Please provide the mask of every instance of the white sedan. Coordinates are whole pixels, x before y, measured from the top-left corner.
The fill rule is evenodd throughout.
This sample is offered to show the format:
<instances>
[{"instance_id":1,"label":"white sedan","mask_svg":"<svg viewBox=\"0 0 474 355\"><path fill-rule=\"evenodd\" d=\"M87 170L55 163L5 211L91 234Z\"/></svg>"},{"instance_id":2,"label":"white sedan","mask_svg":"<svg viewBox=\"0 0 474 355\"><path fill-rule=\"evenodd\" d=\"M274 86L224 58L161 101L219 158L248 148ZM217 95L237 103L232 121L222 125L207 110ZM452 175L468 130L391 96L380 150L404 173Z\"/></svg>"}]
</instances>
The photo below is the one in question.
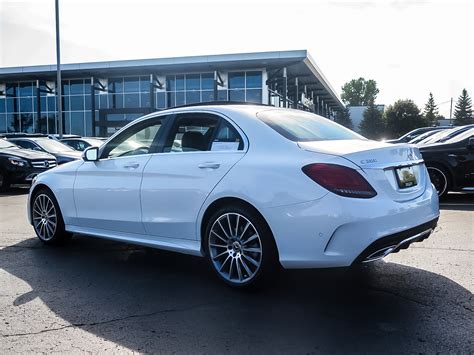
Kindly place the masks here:
<instances>
[{"instance_id":1,"label":"white sedan","mask_svg":"<svg viewBox=\"0 0 474 355\"><path fill-rule=\"evenodd\" d=\"M129 124L114 135L103 146L86 149L82 160L72 162L38 175L30 190L28 212L30 222L40 240L47 244L64 243L73 233L121 241L206 257L218 276L230 285L240 287L260 282L271 275L274 267L296 268L340 267L377 260L428 237L436 225L439 214L438 199L418 149L408 144L391 144L371 141L325 118L303 111L254 105L221 105L215 104L177 108L150 114Z\"/></svg>"}]
</instances>

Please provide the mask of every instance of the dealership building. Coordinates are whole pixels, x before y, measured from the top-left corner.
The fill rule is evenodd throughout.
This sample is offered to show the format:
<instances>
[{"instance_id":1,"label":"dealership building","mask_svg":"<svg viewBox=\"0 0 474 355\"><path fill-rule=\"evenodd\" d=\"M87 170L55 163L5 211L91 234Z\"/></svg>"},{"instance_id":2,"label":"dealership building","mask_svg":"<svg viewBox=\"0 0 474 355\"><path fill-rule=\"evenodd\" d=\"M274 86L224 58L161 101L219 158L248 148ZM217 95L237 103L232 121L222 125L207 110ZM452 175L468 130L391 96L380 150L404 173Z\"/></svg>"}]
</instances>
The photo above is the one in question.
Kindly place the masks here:
<instances>
[{"instance_id":1,"label":"dealership building","mask_svg":"<svg viewBox=\"0 0 474 355\"><path fill-rule=\"evenodd\" d=\"M337 94L306 50L184 57L171 58L98 62L61 65L63 124L65 134L77 134L85 136L108 136L127 123L147 113L187 104L215 101L235 101L252 102L311 111L331 119L344 106ZM0 68L0 133L21 132L55 134L58 130L56 90L56 65L39 65L33 66Z\"/></svg>"}]
</instances>

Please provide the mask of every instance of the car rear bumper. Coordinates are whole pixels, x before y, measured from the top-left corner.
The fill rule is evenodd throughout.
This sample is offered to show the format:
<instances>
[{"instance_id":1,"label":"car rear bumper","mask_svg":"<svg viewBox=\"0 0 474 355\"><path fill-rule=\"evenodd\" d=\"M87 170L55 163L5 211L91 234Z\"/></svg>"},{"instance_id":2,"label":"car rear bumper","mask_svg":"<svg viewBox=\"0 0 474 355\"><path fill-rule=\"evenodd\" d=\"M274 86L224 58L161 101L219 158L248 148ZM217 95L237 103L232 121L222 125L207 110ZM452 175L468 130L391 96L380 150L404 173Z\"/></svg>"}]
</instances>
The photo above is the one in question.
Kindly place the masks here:
<instances>
[{"instance_id":1,"label":"car rear bumper","mask_svg":"<svg viewBox=\"0 0 474 355\"><path fill-rule=\"evenodd\" d=\"M353 265L371 262L379 260L392 253L396 253L402 249L408 248L411 243L420 242L428 238L434 230L438 222L438 218L433 219L433 220L416 227L391 235L380 238L367 247L356 259L353 263Z\"/></svg>"},{"instance_id":2,"label":"car rear bumper","mask_svg":"<svg viewBox=\"0 0 474 355\"><path fill-rule=\"evenodd\" d=\"M380 195L372 199L345 198L329 193L319 200L286 206L263 209L262 212L272 230L277 245L281 265L286 268L312 268L349 266L371 256L375 259L373 253L385 247L392 247L394 252L408 246L409 242L418 241L426 237L434 227L439 216L438 196L430 183L423 194L409 201L397 202ZM399 245L405 239L417 236Z\"/></svg>"}]
</instances>

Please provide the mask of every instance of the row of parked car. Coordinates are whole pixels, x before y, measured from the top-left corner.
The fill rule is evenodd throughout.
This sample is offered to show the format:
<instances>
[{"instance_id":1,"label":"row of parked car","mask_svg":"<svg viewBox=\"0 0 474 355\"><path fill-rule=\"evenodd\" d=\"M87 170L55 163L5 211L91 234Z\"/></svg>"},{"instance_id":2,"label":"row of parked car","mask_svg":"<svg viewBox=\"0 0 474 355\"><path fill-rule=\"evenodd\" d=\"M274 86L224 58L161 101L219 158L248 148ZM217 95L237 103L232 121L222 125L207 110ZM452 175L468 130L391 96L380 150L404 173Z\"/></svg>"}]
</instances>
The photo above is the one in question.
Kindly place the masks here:
<instances>
[{"instance_id":1,"label":"row of parked car","mask_svg":"<svg viewBox=\"0 0 474 355\"><path fill-rule=\"evenodd\" d=\"M103 138L95 138L83 137L72 135L65 135L60 141L58 135L28 134L2 134L0 137L0 191L8 188L12 184L21 184L30 183L36 175L58 165L75 160L80 159L82 155L82 151L91 146L99 146L106 140Z\"/></svg>"},{"instance_id":2,"label":"row of parked car","mask_svg":"<svg viewBox=\"0 0 474 355\"><path fill-rule=\"evenodd\" d=\"M422 155L429 173L431 181L435 187L440 197L443 198L450 191L459 191L474 190L474 124L470 125L455 127L427 127L419 128L408 133L397 139L386 141L390 143L409 143L417 145Z\"/></svg>"},{"instance_id":3,"label":"row of parked car","mask_svg":"<svg viewBox=\"0 0 474 355\"><path fill-rule=\"evenodd\" d=\"M457 127L424 127L411 131L397 139L386 141L390 143L410 143L418 146L424 159L432 182L441 198L451 191L474 190L474 124ZM60 141L58 135L26 134L2 134L0 138L0 190L8 188L12 184L29 183L38 174L57 165L81 158L83 150L92 146L100 146L107 138L83 137L72 135L65 135Z\"/></svg>"}]
</instances>

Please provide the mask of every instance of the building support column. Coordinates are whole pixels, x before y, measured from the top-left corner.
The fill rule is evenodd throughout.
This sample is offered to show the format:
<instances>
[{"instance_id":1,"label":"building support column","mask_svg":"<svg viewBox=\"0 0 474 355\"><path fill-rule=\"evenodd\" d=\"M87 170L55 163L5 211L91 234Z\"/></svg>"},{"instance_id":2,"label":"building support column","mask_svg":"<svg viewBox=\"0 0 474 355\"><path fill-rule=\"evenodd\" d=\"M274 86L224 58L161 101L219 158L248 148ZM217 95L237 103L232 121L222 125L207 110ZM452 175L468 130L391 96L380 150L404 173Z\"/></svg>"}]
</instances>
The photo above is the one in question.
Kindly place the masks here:
<instances>
[{"instance_id":1,"label":"building support column","mask_svg":"<svg viewBox=\"0 0 474 355\"><path fill-rule=\"evenodd\" d=\"M152 74L150 74L150 110L151 112L155 111L156 107L155 98L155 92L154 75Z\"/></svg>"},{"instance_id":2,"label":"building support column","mask_svg":"<svg viewBox=\"0 0 474 355\"><path fill-rule=\"evenodd\" d=\"M294 103L293 108L298 109L299 96L300 92L299 94L298 78L296 76L295 81L295 88L294 99Z\"/></svg>"},{"instance_id":3,"label":"building support column","mask_svg":"<svg viewBox=\"0 0 474 355\"><path fill-rule=\"evenodd\" d=\"M92 136L96 136L96 131L95 133L96 127L96 118L95 113L96 109L95 100L95 81L94 77L91 77L90 87L91 103L91 122Z\"/></svg>"},{"instance_id":4,"label":"building support column","mask_svg":"<svg viewBox=\"0 0 474 355\"><path fill-rule=\"evenodd\" d=\"M39 125L41 113L41 101L40 94L41 92L40 87L39 80L36 80L36 105L37 109L36 112L37 116L37 120L36 120L38 127ZM35 120L33 120L33 131L39 133L41 132L35 127Z\"/></svg>"},{"instance_id":5,"label":"building support column","mask_svg":"<svg viewBox=\"0 0 474 355\"><path fill-rule=\"evenodd\" d=\"M285 66L283 69L282 88L283 104L286 109L287 107L287 93L288 89L287 74L287 69Z\"/></svg>"}]
</instances>

